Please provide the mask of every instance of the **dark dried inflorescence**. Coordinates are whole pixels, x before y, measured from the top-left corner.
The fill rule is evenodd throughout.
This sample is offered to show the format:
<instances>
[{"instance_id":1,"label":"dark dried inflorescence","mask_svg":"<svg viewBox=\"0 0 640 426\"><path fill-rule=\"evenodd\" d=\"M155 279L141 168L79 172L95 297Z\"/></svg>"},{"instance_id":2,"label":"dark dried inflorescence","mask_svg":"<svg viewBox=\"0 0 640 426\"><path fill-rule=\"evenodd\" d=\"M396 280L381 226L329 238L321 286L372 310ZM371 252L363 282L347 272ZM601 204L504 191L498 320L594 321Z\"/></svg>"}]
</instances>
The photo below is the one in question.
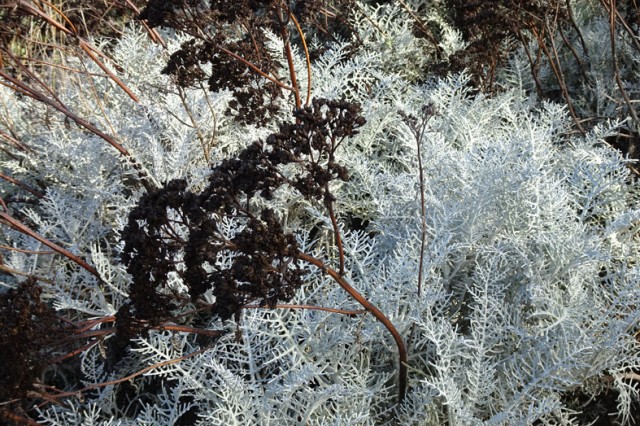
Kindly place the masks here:
<instances>
[{"instance_id":1,"label":"dark dried inflorescence","mask_svg":"<svg viewBox=\"0 0 640 426\"><path fill-rule=\"evenodd\" d=\"M270 116L276 114L279 110L276 101L283 95L276 83L265 79L246 64L251 63L265 75L278 75L281 71L279 64L272 62L266 48L264 29L273 27L277 2L273 1L260 2L250 1L229 2L225 1L212 1L208 10L203 12L203 5L197 1L151 1L139 17L145 19L153 26L159 25L176 29L192 35L193 38L183 43L180 49L172 54L162 73L171 75L179 87L193 87L205 82L211 91L231 90L235 99L230 104L226 114L233 115L239 122L266 125ZM213 71L209 74L205 70L209 65ZM201 13L191 13L199 8ZM232 52L235 56L231 56L227 52ZM241 61L237 58L243 58L246 62ZM197 32L196 28L204 31Z\"/></svg>"},{"instance_id":2,"label":"dark dried inflorescence","mask_svg":"<svg viewBox=\"0 0 640 426\"><path fill-rule=\"evenodd\" d=\"M34 384L51 362L51 348L56 339L60 338L63 331L63 327L54 310L41 300L42 289L38 286L35 278L31 278L22 283L18 287L0 295L0 403L14 400L20 400L27 397L29 391L34 390ZM14 404L4 404L0 411L0 423L11 416L10 410L21 410Z\"/></svg>"},{"instance_id":3,"label":"dark dried inflorescence","mask_svg":"<svg viewBox=\"0 0 640 426\"><path fill-rule=\"evenodd\" d=\"M302 0L284 3L278 0L265 0L211 1L208 6L201 0L151 0L140 16L152 26L162 26L175 29L191 36L170 58L163 72L173 77L177 85L184 87L198 86L205 83L212 92L227 90L233 92L234 100L230 102L227 113L238 121L263 126L280 111L284 88L293 85L286 78L292 70L284 69L280 61L274 60L268 49L264 30L269 30L283 39L285 43L300 43L301 39L291 17L295 17L302 27L308 38L313 37L318 40L333 39L333 33L339 30L349 32L348 26L344 25L349 3L353 0L333 0L329 19L326 1L314 0Z\"/></svg>"},{"instance_id":4,"label":"dark dried inflorescence","mask_svg":"<svg viewBox=\"0 0 640 426\"><path fill-rule=\"evenodd\" d=\"M208 18L206 2L202 0L150 0L140 14L139 19L146 20L151 27L156 27L161 26L174 29L188 33L197 29L192 27L192 20L198 16L190 16L192 12L201 12L198 18L203 20Z\"/></svg>"},{"instance_id":5,"label":"dark dried inflorescence","mask_svg":"<svg viewBox=\"0 0 640 426\"><path fill-rule=\"evenodd\" d=\"M296 122L280 125L280 131L251 144L236 156L222 161L212 169L207 188L198 194L190 191L185 180L173 180L160 189L144 195L130 214L122 236L125 244L122 259L133 279L129 292L131 303L120 310L117 320L119 337L125 340L140 332L143 324L156 325L163 321L173 320L190 307L204 304L203 295L209 291L216 302L209 308L209 313L223 320L237 317L243 305L254 302L273 307L277 302L290 300L301 285L304 271L296 261L299 251L294 235L285 230L272 210L254 201L272 199L275 191L286 185L296 190L305 198L329 205L333 199L328 185L333 179L348 179L346 169L335 161L334 152L344 139L355 134L364 123L358 106L345 101L316 99L311 106L295 111ZM179 279L189 290L180 292L171 283ZM239 227L229 231L230 220Z\"/></svg>"}]
</instances>

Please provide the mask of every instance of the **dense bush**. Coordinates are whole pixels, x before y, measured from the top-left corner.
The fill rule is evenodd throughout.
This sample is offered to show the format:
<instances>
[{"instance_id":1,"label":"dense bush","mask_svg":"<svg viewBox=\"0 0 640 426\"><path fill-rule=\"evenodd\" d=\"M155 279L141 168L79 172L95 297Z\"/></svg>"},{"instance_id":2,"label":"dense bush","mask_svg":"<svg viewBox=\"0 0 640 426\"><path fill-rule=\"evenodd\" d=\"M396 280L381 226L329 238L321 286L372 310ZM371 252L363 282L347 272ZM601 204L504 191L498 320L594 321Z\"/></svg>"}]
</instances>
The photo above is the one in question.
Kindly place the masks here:
<instances>
[{"instance_id":1,"label":"dense bush","mask_svg":"<svg viewBox=\"0 0 640 426\"><path fill-rule=\"evenodd\" d=\"M496 1L485 7L479 2L400 0L392 2L320 1L175 1L150 1L143 10L98 15L114 30L92 35L74 28L80 3L0 9L0 19L23 32L3 36L0 99L0 222L0 325L0 419L6 423L66 425L354 424L449 425L582 424L613 419L625 425L638 417L640 285L639 196L632 154L637 143L638 27L634 2L565 1L536 2ZM35 51L27 21L64 34L50 47ZM135 13L146 21L125 22L126 13ZM589 401L607 401L604 410Z\"/></svg>"}]
</instances>

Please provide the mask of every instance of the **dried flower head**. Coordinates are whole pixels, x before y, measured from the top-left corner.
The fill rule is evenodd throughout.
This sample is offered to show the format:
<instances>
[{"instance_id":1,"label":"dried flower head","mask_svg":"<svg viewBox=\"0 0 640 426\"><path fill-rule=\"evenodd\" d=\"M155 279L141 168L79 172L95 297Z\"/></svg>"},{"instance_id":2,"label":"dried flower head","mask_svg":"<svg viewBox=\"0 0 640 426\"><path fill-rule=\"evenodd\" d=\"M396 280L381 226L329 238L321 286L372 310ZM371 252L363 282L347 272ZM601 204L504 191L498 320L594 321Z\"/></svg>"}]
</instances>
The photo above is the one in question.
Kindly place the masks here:
<instances>
[{"instance_id":1,"label":"dried flower head","mask_svg":"<svg viewBox=\"0 0 640 426\"><path fill-rule=\"evenodd\" d=\"M35 382L49 365L51 360L51 346L62 331L62 325L54 310L41 300L42 289L37 285L36 279L29 278L17 287L0 295L0 402L25 398ZM0 412L0 420L4 419L7 414L5 406Z\"/></svg>"},{"instance_id":2,"label":"dried flower head","mask_svg":"<svg viewBox=\"0 0 640 426\"><path fill-rule=\"evenodd\" d=\"M208 186L200 195L189 191L185 180L173 180L161 188L143 196L131 213L122 235L125 245L122 259L133 279L129 294L131 303L121 309L120 316L127 319L127 334L134 334L136 320L143 320L152 325L176 316L187 306L203 302L202 296L209 291L216 299L209 312L224 320L237 316L244 305L255 301L272 307L279 301L289 301L302 283L303 269L295 262L299 251L295 237L284 229L272 209L255 206L254 198L270 199L279 187L287 184L309 200L319 200L328 205L333 199L328 185L332 179L348 179L346 169L335 161L333 152L344 139L355 134L364 123L359 106L343 101L316 99L311 106L299 109L294 114L296 122L281 125L280 131L250 145L233 158L223 160L212 169ZM231 220L239 225L231 234L223 229L225 220ZM187 293L181 292L171 284L177 278L188 288ZM293 175L282 172L283 165L294 165L298 171Z\"/></svg>"}]
</instances>

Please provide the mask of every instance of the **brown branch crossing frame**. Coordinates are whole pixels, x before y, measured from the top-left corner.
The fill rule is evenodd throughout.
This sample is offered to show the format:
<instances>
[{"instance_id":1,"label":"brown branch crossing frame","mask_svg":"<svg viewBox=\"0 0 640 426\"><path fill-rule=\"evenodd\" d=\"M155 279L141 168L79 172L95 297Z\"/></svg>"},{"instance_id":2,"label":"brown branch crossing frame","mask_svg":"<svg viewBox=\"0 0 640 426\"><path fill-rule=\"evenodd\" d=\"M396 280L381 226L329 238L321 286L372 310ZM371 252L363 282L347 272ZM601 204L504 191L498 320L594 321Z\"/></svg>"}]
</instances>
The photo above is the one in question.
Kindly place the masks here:
<instances>
[{"instance_id":1,"label":"brown branch crossing frame","mask_svg":"<svg viewBox=\"0 0 640 426\"><path fill-rule=\"evenodd\" d=\"M400 334L385 314L370 302L348 283L340 273L326 266L321 260L304 253L299 253L297 257L302 260L311 264L321 269L334 279L345 291L368 311L372 313L375 318L382 323L385 327L392 335L398 349L399 359L399 369L398 398L399 404L403 401L406 394L407 384L408 368L407 370L408 363L406 347Z\"/></svg>"}]
</instances>

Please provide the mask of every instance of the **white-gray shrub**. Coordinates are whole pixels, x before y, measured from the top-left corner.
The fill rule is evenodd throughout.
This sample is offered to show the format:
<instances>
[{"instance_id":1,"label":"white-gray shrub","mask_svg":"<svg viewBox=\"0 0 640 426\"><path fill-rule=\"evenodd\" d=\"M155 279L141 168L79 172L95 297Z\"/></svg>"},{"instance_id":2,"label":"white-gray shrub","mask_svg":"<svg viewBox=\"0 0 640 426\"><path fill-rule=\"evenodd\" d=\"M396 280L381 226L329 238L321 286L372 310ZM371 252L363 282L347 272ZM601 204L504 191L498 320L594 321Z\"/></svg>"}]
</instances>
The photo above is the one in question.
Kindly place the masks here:
<instances>
[{"instance_id":1,"label":"white-gray shrub","mask_svg":"<svg viewBox=\"0 0 640 426\"><path fill-rule=\"evenodd\" d=\"M193 407L202 425L374 425L457 425L576 424L573 408L562 395L573 390L596 394L610 382L620 392L619 416L629 422L631 402L638 399L637 382L628 374L640 367L640 353L636 337L640 313L639 224L638 191L620 154L602 142L615 125L601 125L584 137L568 134L571 122L563 106L530 101L519 86L491 98L470 93L465 73L418 86L411 82L426 59L415 56L419 45L401 19L392 19L402 9L389 6L391 14L377 23L389 27L389 41L365 32L365 46L348 62L339 61L343 44L329 49L313 70L314 95L336 98L347 95L362 104L367 125L338 152L338 160L348 166L351 180L335 188L346 254L345 278L388 316L409 344L409 388L405 402L397 406L397 350L386 330L368 314L353 317L306 309L245 309L240 325L212 323L210 328L230 330L204 353L151 370L133 382L141 390L129 407L117 406L116 387L109 386L40 411L40 422L51 425L170 425ZM8 267L52 280L44 291L55 307L83 319L113 315L126 300L130 279L119 259L119 233L143 189L130 185L135 172L111 147L54 114L48 122L33 118L44 114L43 107L0 86L3 130L10 126L36 151L18 159L1 157L2 169L30 184L46 183L46 199L22 210L42 234L95 265L102 282L61 256L11 252L3 259ZM174 178L188 178L194 189L201 187L208 168L202 141L211 142L211 162L216 162L269 132L232 123L223 115L229 95L189 89L183 102L168 78L160 74L165 54L136 30L129 30L114 50L123 79L142 100L137 105L107 78L70 77L62 97L70 109L114 134L159 184ZM99 344L81 355L84 385L98 384L196 351L201 347L191 334L152 331L148 337L140 337L123 366L112 372L106 366ZM331 263L336 259L328 213L289 190L279 191L271 203L303 247ZM356 310L360 307L328 277L311 269L292 303ZM425 104L435 108L423 138L417 141L401 112L419 117ZM41 251L43 246L18 232L6 228L1 244ZM420 191L424 191L426 244L421 295L417 293L422 229ZM384 50L385 42L403 46L399 57L414 57L409 69L403 71ZM365 230L348 229L347 218L356 217L368 224ZM146 385L161 377L161 391L152 393ZM0 181L2 194L15 194L14 186ZM418 144L425 181L419 181ZM4 279L3 286L14 286L16 279Z\"/></svg>"}]
</instances>

